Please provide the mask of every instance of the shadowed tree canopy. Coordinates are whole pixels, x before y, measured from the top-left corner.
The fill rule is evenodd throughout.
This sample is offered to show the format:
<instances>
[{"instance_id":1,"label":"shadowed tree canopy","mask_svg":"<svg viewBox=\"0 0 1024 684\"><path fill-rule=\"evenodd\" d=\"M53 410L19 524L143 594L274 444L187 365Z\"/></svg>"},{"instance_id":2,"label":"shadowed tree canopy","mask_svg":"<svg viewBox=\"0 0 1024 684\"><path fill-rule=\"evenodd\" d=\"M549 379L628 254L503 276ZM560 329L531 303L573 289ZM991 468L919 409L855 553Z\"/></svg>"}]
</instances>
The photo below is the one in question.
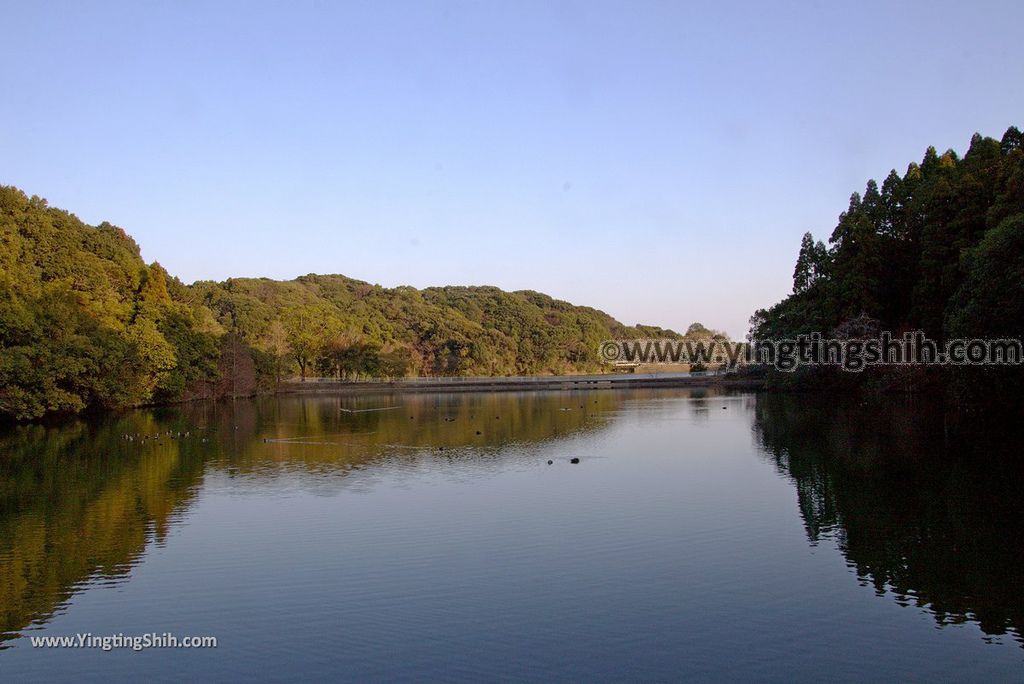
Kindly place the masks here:
<instances>
[{"instance_id":1,"label":"shadowed tree canopy","mask_svg":"<svg viewBox=\"0 0 1024 684\"><path fill-rule=\"evenodd\" d=\"M951 150L941 154L929 147L920 164L911 163L902 176L893 169L880 187L869 180L863 195L853 193L848 209L842 213L826 247L808 233L803 237L794 273L794 291L787 299L752 316L752 336L758 339L791 339L803 332L829 334L851 320L864 316L879 320L881 328L897 334L920 329L933 339L988 337L1024 337L1024 183L1024 139L1017 127L1008 128L1000 141L975 134L963 158ZM944 378L977 396L994 387L997 376L1019 382L1019 369L973 369L952 369Z\"/></svg>"}]
</instances>

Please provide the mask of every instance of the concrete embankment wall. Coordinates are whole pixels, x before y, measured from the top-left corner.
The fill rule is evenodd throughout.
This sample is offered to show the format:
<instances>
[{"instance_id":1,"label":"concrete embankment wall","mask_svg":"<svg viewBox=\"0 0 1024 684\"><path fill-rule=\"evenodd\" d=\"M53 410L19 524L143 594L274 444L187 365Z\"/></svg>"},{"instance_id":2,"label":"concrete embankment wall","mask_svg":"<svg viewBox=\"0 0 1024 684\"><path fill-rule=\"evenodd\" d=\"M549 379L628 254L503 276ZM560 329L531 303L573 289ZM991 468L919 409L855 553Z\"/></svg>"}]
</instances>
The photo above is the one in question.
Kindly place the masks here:
<instances>
[{"instance_id":1,"label":"concrete embankment wall","mask_svg":"<svg viewBox=\"0 0 1024 684\"><path fill-rule=\"evenodd\" d=\"M481 378L411 378L393 381L349 382L319 379L309 379L305 382L294 380L282 383L279 392L284 393L320 394L392 392L462 392L485 391L563 390L603 389L641 387L697 387L752 388L760 387L762 381L756 379L732 377L728 375L659 374L617 374L574 376L532 376Z\"/></svg>"}]
</instances>

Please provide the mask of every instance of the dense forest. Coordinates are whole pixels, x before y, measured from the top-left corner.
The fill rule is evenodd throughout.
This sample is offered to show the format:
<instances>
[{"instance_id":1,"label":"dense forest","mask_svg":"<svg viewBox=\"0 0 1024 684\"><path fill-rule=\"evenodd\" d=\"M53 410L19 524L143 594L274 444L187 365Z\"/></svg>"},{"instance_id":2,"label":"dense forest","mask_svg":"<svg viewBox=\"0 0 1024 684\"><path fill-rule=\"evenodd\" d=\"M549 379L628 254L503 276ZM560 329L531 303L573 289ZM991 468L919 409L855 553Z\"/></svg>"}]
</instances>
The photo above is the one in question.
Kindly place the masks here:
<instances>
[{"instance_id":1,"label":"dense forest","mask_svg":"<svg viewBox=\"0 0 1024 684\"><path fill-rule=\"evenodd\" d=\"M309 275L285 282L262 279L234 279L185 285L156 263L146 265L133 238L108 222L94 227L13 187L0 187L0 416L29 419L55 413L250 394L271 390L280 380L295 375L355 379L434 375L558 374L597 370L599 342L610 338L681 337L668 329L624 325L599 310L569 304L533 291L506 292L494 287L386 288L337 275ZM696 323L693 334L711 333Z\"/></svg>"},{"instance_id":2,"label":"dense forest","mask_svg":"<svg viewBox=\"0 0 1024 684\"><path fill-rule=\"evenodd\" d=\"M902 176L893 169L880 185L870 179L863 194L854 193L826 244L805 234L794 271L792 294L776 305L753 315L751 335L756 339L792 339L799 334L837 335L852 321L899 335L920 329L937 341L958 338L1024 338L1024 135L1013 126L999 140L975 134L963 158L951 149L941 154L929 147L921 163L911 163ZM877 389L917 390L941 386L960 402L970 402L982 397L1014 396L1022 378L1019 367L925 368L874 368L862 374L841 373L833 369L807 368L790 377L776 376L778 381L799 386L827 384L870 385Z\"/></svg>"},{"instance_id":3,"label":"dense forest","mask_svg":"<svg viewBox=\"0 0 1024 684\"><path fill-rule=\"evenodd\" d=\"M0 187L0 416L29 419L55 413L250 394L272 390L283 378L317 376L352 380L427 375L561 374L599 369L598 346L605 339L684 336L657 327L624 325L597 309L575 306L532 291L506 292L494 287L386 288L337 275L309 275L285 282L260 278L184 284L156 263L146 264L130 235L107 222L94 227L13 187ZM753 339L785 339L812 332L833 335L854 320L897 334L921 329L936 341L957 337L1024 337L1024 135L1013 126L998 140L975 134L965 155L931 148L901 176L893 169L880 185L870 180L863 194L855 193L826 244L806 233L800 248L790 297L751 318ZM1020 369L898 367L852 375L813 367L787 377L787 385L869 384L886 389L918 390L939 384L964 403L982 396L1012 396L1023 378ZM695 323L686 336L709 336L715 333Z\"/></svg>"}]
</instances>

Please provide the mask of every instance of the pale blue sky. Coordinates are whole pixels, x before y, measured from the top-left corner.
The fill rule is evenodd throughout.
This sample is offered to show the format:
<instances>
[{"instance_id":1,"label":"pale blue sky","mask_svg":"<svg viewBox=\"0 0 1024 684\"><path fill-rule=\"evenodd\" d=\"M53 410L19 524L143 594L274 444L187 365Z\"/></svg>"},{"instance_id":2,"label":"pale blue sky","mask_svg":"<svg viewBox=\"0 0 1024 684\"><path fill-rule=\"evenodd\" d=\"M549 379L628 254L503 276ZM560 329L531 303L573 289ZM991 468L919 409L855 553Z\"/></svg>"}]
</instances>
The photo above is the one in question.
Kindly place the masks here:
<instances>
[{"instance_id":1,"label":"pale blue sky","mask_svg":"<svg viewBox=\"0 0 1024 684\"><path fill-rule=\"evenodd\" d=\"M147 260L158 260L186 282L246 275L290 278L310 272L339 273L385 285L493 284L508 289L534 289L604 310L624 321L684 328L694 319L741 336L751 312L787 294L800 236L806 229L825 239L854 189L920 158L928 144L964 151L974 131L997 137L1011 124L1024 125L1024 2L754 3L723 8L708 2L198 2L4 2L0 63L0 178L94 223L109 219L135 236Z\"/></svg>"}]
</instances>

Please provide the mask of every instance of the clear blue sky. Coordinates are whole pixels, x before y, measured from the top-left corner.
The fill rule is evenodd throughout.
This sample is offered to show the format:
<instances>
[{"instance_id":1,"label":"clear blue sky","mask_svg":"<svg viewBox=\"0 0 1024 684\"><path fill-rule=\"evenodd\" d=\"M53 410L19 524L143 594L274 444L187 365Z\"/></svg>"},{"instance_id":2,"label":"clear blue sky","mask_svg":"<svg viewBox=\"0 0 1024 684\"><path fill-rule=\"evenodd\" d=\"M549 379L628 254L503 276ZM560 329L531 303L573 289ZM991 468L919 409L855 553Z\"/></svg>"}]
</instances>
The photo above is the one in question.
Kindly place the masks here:
<instances>
[{"instance_id":1,"label":"clear blue sky","mask_svg":"<svg viewBox=\"0 0 1024 684\"><path fill-rule=\"evenodd\" d=\"M413 2L5 2L0 51L0 183L16 185L95 224L107 219L132 233L147 260L157 260L187 282L244 275L289 278L310 272L343 274L385 285L493 284L508 289L532 289L603 309L622 320L682 328L695 320L742 336L750 314L787 294L800 236L807 229L826 239L852 191L921 156L928 144L963 152L975 130L998 138L1009 124L1024 125L1024 4L1017 2L754 3L721 8L710 2Z\"/></svg>"}]
</instances>

